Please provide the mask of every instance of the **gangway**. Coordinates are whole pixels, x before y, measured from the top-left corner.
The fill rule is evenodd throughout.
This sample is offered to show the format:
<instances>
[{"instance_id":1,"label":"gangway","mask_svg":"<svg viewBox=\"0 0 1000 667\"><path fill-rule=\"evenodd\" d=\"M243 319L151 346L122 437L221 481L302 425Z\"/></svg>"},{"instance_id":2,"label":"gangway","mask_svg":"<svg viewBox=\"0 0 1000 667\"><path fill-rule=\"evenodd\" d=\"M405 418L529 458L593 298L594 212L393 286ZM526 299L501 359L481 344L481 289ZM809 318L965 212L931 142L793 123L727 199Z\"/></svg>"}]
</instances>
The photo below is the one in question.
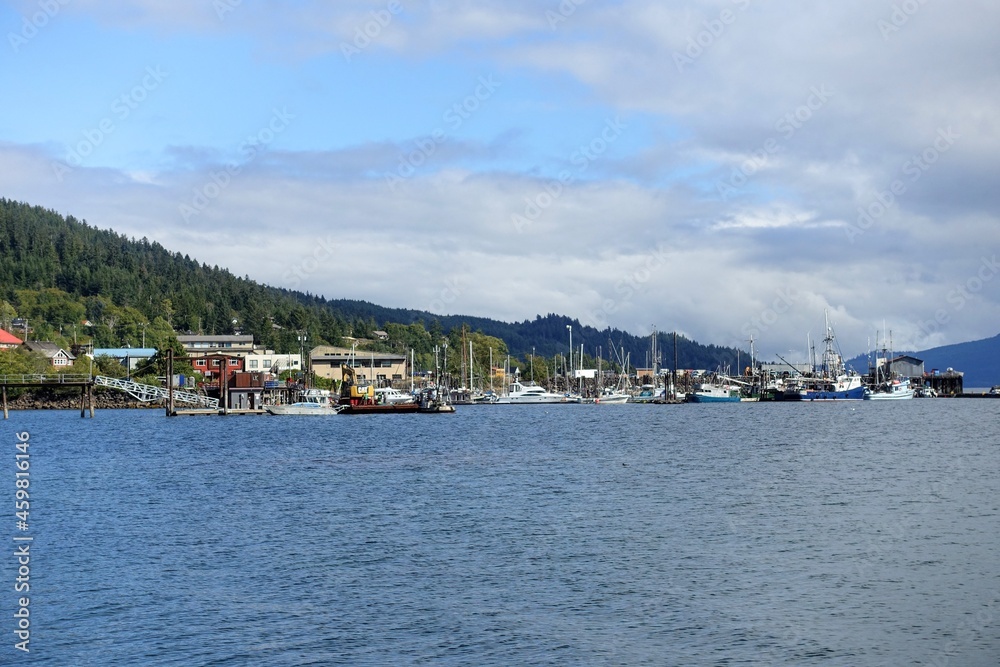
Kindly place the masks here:
<instances>
[{"instance_id":1,"label":"gangway","mask_svg":"<svg viewBox=\"0 0 1000 667\"><path fill-rule=\"evenodd\" d=\"M95 385L116 389L127 393L142 402L148 402L168 399L168 392L166 388L157 386L143 384L127 380L102 376L94 376ZM173 389L173 397L175 401L201 406L217 410L220 404L218 399L191 392Z\"/></svg>"}]
</instances>

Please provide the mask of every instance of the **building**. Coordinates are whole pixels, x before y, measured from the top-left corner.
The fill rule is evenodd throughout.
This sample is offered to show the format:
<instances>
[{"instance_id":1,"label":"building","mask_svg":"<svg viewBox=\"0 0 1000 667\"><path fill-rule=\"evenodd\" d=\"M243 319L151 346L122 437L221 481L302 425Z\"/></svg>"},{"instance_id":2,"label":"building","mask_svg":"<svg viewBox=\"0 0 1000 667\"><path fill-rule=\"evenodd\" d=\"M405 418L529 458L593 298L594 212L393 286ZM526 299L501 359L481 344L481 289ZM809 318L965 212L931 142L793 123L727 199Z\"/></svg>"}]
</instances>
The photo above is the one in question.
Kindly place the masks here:
<instances>
[{"instance_id":1,"label":"building","mask_svg":"<svg viewBox=\"0 0 1000 667\"><path fill-rule=\"evenodd\" d=\"M5 330L0 329L0 349L11 349L16 348L21 345L23 341Z\"/></svg>"},{"instance_id":2,"label":"building","mask_svg":"<svg viewBox=\"0 0 1000 667\"><path fill-rule=\"evenodd\" d=\"M95 348L91 356L95 358L102 356L110 357L116 360L131 372L136 370L141 365L146 365L149 361L158 351L154 348Z\"/></svg>"},{"instance_id":3,"label":"building","mask_svg":"<svg viewBox=\"0 0 1000 667\"><path fill-rule=\"evenodd\" d=\"M231 355L242 355L254 351L253 335L178 335L177 339L189 355L200 354L219 353Z\"/></svg>"},{"instance_id":4,"label":"building","mask_svg":"<svg viewBox=\"0 0 1000 667\"><path fill-rule=\"evenodd\" d=\"M53 366L59 367L72 365L76 357L52 342L33 341L24 343L24 348L29 351L39 353L47 358Z\"/></svg>"},{"instance_id":5,"label":"building","mask_svg":"<svg viewBox=\"0 0 1000 667\"><path fill-rule=\"evenodd\" d=\"M343 380L341 365L354 366L357 379L382 385L410 380L407 371L408 361L406 355L390 353L378 353L331 346L318 346L310 352L310 368L316 376L334 380L338 382Z\"/></svg>"},{"instance_id":6,"label":"building","mask_svg":"<svg viewBox=\"0 0 1000 667\"><path fill-rule=\"evenodd\" d=\"M202 355L190 355L189 360L194 370L201 373L205 378L206 383L214 384L219 382L224 370L228 378L232 378L233 374L244 370L244 358L216 352Z\"/></svg>"},{"instance_id":7,"label":"building","mask_svg":"<svg viewBox=\"0 0 1000 667\"><path fill-rule=\"evenodd\" d=\"M268 371L277 374L287 371L298 372L302 370L300 354L282 354L266 351L255 351L244 355L244 368L248 371Z\"/></svg>"},{"instance_id":8,"label":"building","mask_svg":"<svg viewBox=\"0 0 1000 667\"><path fill-rule=\"evenodd\" d=\"M904 378L920 378L924 376L924 361L908 355L903 355L895 358L890 361L890 371L893 376ZM884 359L879 359L880 365L884 364Z\"/></svg>"}]
</instances>

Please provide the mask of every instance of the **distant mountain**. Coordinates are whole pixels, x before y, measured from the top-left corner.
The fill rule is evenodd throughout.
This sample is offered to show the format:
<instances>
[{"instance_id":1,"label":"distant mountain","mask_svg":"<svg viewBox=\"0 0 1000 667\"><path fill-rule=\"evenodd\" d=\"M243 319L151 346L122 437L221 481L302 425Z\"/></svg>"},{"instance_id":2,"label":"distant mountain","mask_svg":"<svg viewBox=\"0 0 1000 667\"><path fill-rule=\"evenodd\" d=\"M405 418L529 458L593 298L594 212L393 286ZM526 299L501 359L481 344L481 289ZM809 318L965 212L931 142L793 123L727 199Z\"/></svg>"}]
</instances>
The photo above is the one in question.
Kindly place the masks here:
<instances>
[{"instance_id":1,"label":"distant mountain","mask_svg":"<svg viewBox=\"0 0 1000 667\"><path fill-rule=\"evenodd\" d=\"M967 388L985 388L1000 384L1000 334L991 338L938 347L916 352L893 352L894 356L910 355L924 361L925 372L930 372L935 369L942 371L951 368L964 373L963 385ZM863 354L846 363L860 372L865 372L868 367L868 360Z\"/></svg>"}]
</instances>

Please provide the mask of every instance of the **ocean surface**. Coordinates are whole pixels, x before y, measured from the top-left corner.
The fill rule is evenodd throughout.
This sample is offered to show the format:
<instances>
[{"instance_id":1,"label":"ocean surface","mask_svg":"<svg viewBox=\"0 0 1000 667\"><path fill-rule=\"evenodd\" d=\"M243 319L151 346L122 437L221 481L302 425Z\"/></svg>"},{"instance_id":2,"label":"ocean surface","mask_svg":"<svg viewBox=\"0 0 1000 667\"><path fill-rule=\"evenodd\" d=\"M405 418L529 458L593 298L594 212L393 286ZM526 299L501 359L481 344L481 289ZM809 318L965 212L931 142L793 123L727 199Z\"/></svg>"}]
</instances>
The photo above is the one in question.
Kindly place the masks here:
<instances>
[{"instance_id":1,"label":"ocean surface","mask_svg":"<svg viewBox=\"0 0 1000 667\"><path fill-rule=\"evenodd\" d=\"M93 420L72 411L16 412L1 424L0 491L8 525L0 568L0 665L92 665L930 665L995 666L1000 659L1000 400L921 399L903 402L802 404L463 406L453 415L164 417L162 411L99 411ZM30 654L15 649L18 566L13 538L30 536ZM15 436L30 432L30 530L15 530Z\"/></svg>"}]
</instances>

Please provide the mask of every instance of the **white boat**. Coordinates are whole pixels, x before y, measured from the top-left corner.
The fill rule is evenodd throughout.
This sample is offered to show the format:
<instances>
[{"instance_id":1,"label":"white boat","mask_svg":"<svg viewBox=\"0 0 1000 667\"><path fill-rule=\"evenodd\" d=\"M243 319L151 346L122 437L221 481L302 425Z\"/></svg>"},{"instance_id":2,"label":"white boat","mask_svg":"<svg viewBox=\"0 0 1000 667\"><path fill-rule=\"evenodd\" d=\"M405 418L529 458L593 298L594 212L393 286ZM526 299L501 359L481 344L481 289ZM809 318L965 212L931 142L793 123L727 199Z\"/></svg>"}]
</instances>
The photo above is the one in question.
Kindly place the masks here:
<instances>
[{"instance_id":1,"label":"white boat","mask_svg":"<svg viewBox=\"0 0 1000 667\"><path fill-rule=\"evenodd\" d=\"M301 400L290 404L265 406L265 410L271 415L336 415L342 407L333 403L329 390L309 389L301 396Z\"/></svg>"},{"instance_id":2,"label":"white boat","mask_svg":"<svg viewBox=\"0 0 1000 667\"><path fill-rule=\"evenodd\" d=\"M628 402L632 398L629 394L615 391L610 391L594 399L594 403L613 404L623 404Z\"/></svg>"},{"instance_id":3,"label":"white boat","mask_svg":"<svg viewBox=\"0 0 1000 667\"><path fill-rule=\"evenodd\" d=\"M413 395L405 393L391 387L374 388L376 403L383 404L403 404L416 402L416 399Z\"/></svg>"},{"instance_id":4,"label":"white boat","mask_svg":"<svg viewBox=\"0 0 1000 667\"><path fill-rule=\"evenodd\" d=\"M865 389L864 400L901 400L912 399L914 396L914 391L910 384L909 378L901 380L895 380L888 384L881 385L875 389Z\"/></svg>"},{"instance_id":5,"label":"white boat","mask_svg":"<svg viewBox=\"0 0 1000 667\"><path fill-rule=\"evenodd\" d=\"M498 404L523 404L564 403L573 402L568 395L548 392L542 387L531 383L524 385L515 380L509 387L508 394L498 397L495 402Z\"/></svg>"}]
</instances>

